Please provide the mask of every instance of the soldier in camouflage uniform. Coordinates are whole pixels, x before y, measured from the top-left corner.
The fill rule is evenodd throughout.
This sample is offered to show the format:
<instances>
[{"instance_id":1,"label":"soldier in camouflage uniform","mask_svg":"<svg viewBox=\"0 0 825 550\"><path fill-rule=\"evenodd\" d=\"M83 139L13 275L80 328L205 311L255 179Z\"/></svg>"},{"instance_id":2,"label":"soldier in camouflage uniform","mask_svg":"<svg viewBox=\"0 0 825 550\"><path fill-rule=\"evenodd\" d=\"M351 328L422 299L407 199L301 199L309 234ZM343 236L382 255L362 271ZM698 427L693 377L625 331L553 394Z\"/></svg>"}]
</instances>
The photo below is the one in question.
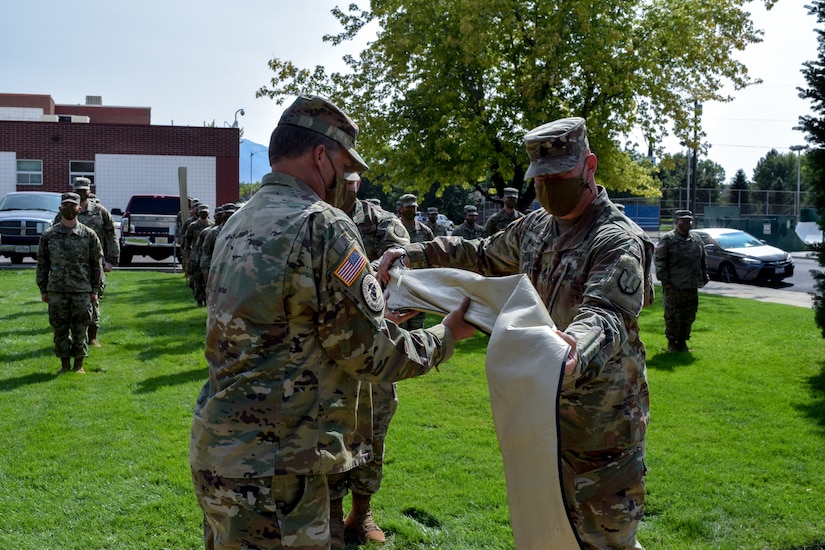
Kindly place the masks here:
<instances>
[{"instance_id":1,"label":"soldier in camouflage uniform","mask_svg":"<svg viewBox=\"0 0 825 550\"><path fill-rule=\"evenodd\" d=\"M416 220L417 206L417 197L413 194L405 194L400 197L401 216L401 220L409 235L411 243L415 243L429 241L434 239L434 235L429 226ZM402 324L402 327L408 330L413 330L422 328L426 318L426 313L421 312Z\"/></svg>"},{"instance_id":2,"label":"soldier in camouflage uniform","mask_svg":"<svg viewBox=\"0 0 825 550\"><path fill-rule=\"evenodd\" d=\"M384 447L389 424L397 409L398 403L396 383L375 383L361 385L362 393L371 392L373 431L373 460L348 472L329 476L331 507L331 521L332 539L343 539L343 533L334 532L342 526L361 543L370 542L385 542L385 535L375 521L371 509L371 497L379 491L383 477ZM367 258L372 262L379 260L384 251L390 248L408 245L410 241L407 231L397 217L367 200L356 199L361 180L357 172L348 175L348 196L342 210L348 213L358 229ZM352 491L352 508L343 524L343 500L348 490ZM365 395L363 403L371 398Z\"/></svg>"},{"instance_id":3,"label":"soldier in camouflage uniform","mask_svg":"<svg viewBox=\"0 0 825 550\"><path fill-rule=\"evenodd\" d=\"M485 236L490 236L509 225L511 222L524 216L523 213L515 209L518 198L518 190L511 187L507 187L503 189L503 198L504 200L502 209L490 216L486 222L484 228Z\"/></svg>"},{"instance_id":4,"label":"soldier in camouflage uniform","mask_svg":"<svg viewBox=\"0 0 825 550\"><path fill-rule=\"evenodd\" d=\"M80 209L77 218L79 222L94 230L102 245L104 262L103 267L102 283L97 293L99 300L91 303L92 311L92 321L88 329L88 344L97 348L101 345L98 339L100 320L100 303L105 289L106 279L106 273L111 272L113 268L119 261L119 248L113 218L107 209L90 192L91 179L83 177L76 177L73 183L74 192L80 197ZM53 223L59 223L62 215L58 214Z\"/></svg>"},{"instance_id":5,"label":"soldier in camouflage uniform","mask_svg":"<svg viewBox=\"0 0 825 550\"><path fill-rule=\"evenodd\" d=\"M426 373L452 356L454 342L470 337L475 330L463 320L469 299L434 327L408 333L395 324L406 317L385 311L384 299L354 223L341 209L348 189L342 174L367 168L354 146L358 127L338 108L320 97L301 96L285 110L271 138L269 153L273 172L264 176L260 190L223 227L210 272L205 355L209 365L209 379L197 399L191 432L190 461L195 491L206 518L206 547L223 548L293 548L325 550L330 547L328 475L347 471L373 459L371 403L359 401L361 381L387 383Z\"/></svg>"},{"instance_id":6,"label":"soldier in camouflage uniform","mask_svg":"<svg viewBox=\"0 0 825 550\"><path fill-rule=\"evenodd\" d=\"M40 237L37 260L36 283L40 290L42 301L48 303L49 321L54 330L54 347L56 356L62 361L58 375L73 370L84 374L83 363L88 353L87 331L91 321L91 304L98 300L97 292L102 283L102 263L103 252L99 239L93 230L78 222L80 198L76 193L64 193L61 198L61 221L47 229ZM70 364L74 356L74 366Z\"/></svg>"},{"instance_id":7,"label":"soldier in camouflage uniform","mask_svg":"<svg viewBox=\"0 0 825 550\"><path fill-rule=\"evenodd\" d=\"M444 266L465 268L490 276L526 273L542 298L562 338L571 345L559 399L562 475L568 512L585 549L617 549L640 548L635 535L643 514L645 490L645 435L649 417L649 398L644 345L639 337L638 315L646 300L653 245L609 199L606 191L595 183L596 156L589 150L584 119L575 117L544 124L524 136L531 164L525 176L533 178L541 207L483 240L440 239L406 247L406 262L413 267ZM378 278L388 280L388 268L404 251L392 249L383 255Z\"/></svg>"},{"instance_id":8,"label":"soldier in camouflage uniform","mask_svg":"<svg viewBox=\"0 0 825 550\"><path fill-rule=\"evenodd\" d=\"M179 233L177 233L177 242L180 247L183 264L183 272L185 277L188 277L188 249L192 245L186 241L186 236L189 225L190 225L199 219L198 212L198 206L201 202L196 198L190 198L189 202L190 208L190 216L182 222Z\"/></svg>"},{"instance_id":9,"label":"soldier in camouflage uniform","mask_svg":"<svg viewBox=\"0 0 825 550\"><path fill-rule=\"evenodd\" d=\"M438 224L438 216L439 212L437 207L427 207L427 219L424 223L432 232L435 237L444 236L448 236L445 228Z\"/></svg>"},{"instance_id":10,"label":"soldier in camouflage uniform","mask_svg":"<svg viewBox=\"0 0 825 550\"><path fill-rule=\"evenodd\" d=\"M455 237L457 236L466 239L473 239L482 238L484 235L484 229L477 223L478 213L478 208L474 205L464 205L464 222L454 229L451 236Z\"/></svg>"},{"instance_id":11,"label":"soldier in camouflage uniform","mask_svg":"<svg viewBox=\"0 0 825 550\"><path fill-rule=\"evenodd\" d=\"M213 225L209 217L209 206L201 202L197 207L198 211L198 219L194 222L189 224L184 241L185 244L184 253L187 260L189 284L198 307L204 307L206 302L205 287L200 267L200 244L203 242L199 240L201 233L209 228Z\"/></svg>"},{"instance_id":12,"label":"soldier in camouflage uniform","mask_svg":"<svg viewBox=\"0 0 825 550\"><path fill-rule=\"evenodd\" d=\"M225 203L220 209L220 215L218 214L219 209L216 207L215 221L214 225L204 232L204 237L200 252L200 268L203 279L205 285L208 284L208 273L210 268L216 242L225 222L237 209L237 205L233 203Z\"/></svg>"},{"instance_id":13,"label":"soldier in camouflage uniform","mask_svg":"<svg viewBox=\"0 0 825 550\"><path fill-rule=\"evenodd\" d=\"M657 276L662 285L665 328L665 334L668 341L668 352L680 352L689 351L687 343L698 308L698 288L705 286L709 280L704 244L700 237L690 231L694 215L688 210L677 210L674 217L674 229L660 237L655 249L655 264Z\"/></svg>"}]
</instances>

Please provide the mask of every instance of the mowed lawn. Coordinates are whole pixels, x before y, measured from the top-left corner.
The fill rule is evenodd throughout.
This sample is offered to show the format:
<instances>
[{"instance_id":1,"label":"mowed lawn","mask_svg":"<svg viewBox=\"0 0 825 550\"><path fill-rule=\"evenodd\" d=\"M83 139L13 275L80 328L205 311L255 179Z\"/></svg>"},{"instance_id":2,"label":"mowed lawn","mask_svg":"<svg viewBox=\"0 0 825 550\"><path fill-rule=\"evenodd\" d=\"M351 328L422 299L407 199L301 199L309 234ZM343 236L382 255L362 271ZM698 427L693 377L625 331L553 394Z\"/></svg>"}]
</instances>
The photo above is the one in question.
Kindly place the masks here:
<instances>
[{"instance_id":1,"label":"mowed lawn","mask_svg":"<svg viewBox=\"0 0 825 550\"><path fill-rule=\"evenodd\" d=\"M103 305L102 347L92 349L85 365L88 374L54 375L60 366L52 351L52 331L31 270L0 270L0 431L5 437L0 453L0 549L201 549L201 515L192 492L187 460L192 404L208 374L202 352L206 310L195 307L181 274L123 271L111 273ZM647 515L638 536L647 550L702 549L766 549L799 550L825 547L825 346L808 309L703 294L689 354L666 354L660 299L642 314L642 334L647 347L653 413L648 442ZM385 549L512 549L501 460L495 438L484 372L485 335L458 344L456 355L437 372L398 384L400 407L390 428L384 486L374 500L376 516L390 537Z\"/></svg>"}]
</instances>

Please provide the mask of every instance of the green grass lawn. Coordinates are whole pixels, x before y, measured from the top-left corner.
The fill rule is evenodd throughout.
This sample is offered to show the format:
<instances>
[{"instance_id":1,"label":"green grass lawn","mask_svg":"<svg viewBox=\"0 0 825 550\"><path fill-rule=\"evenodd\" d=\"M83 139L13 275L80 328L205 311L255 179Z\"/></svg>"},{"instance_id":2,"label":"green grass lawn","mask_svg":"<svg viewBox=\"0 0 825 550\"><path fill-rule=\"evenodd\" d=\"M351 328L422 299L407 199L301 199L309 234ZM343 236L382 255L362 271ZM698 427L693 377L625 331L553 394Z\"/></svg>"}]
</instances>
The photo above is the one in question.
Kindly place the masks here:
<instances>
[{"instance_id":1,"label":"green grass lawn","mask_svg":"<svg viewBox=\"0 0 825 550\"><path fill-rule=\"evenodd\" d=\"M60 366L52 351L52 333L31 270L0 271L0 365L0 432L6 435L0 453L0 549L201 549L200 512L192 492L187 461L189 428L194 400L207 375L203 352L205 310L196 308L181 275L119 271L111 274L102 309L101 348L92 349L85 365L88 375L54 375ZM702 549L825 549L825 350L811 310L701 294L700 310L691 342L692 353L666 355L660 303L642 313L642 335L647 345L653 416L648 443L647 516L638 535L647 550ZM399 384L400 406L389 432L384 486L374 500L377 519L390 537L385 549L512 549L501 460L496 443L484 373L485 336L459 343L457 353L440 371Z\"/></svg>"}]
</instances>

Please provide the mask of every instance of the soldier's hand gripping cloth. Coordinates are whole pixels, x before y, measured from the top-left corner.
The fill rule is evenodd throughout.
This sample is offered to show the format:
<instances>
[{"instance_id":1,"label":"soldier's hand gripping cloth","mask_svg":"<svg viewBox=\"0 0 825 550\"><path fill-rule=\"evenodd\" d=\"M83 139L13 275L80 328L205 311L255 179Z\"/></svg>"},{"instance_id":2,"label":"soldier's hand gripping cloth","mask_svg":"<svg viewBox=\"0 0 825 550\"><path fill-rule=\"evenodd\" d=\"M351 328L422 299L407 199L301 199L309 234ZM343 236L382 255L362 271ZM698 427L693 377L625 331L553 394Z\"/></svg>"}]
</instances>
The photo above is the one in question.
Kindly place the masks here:
<instances>
[{"instance_id":1,"label":"soldier's hand gripping cloth","mask_svg":"<svg viewBox=\"0 0 825 550\"><path fill-rule=\"evenodd\" d=\"M390 272L388 304L389 309L417 309L444 315L454 309L466 295L473 301L464 319L491 335L486 356L486 371L496 432L503 460L511 523L516 549L579 549L579 543L565 509L562 490L558 414L558 397L569 347L555 332L554 323L530 281L524 274L490 278L463 270L444 268L409 270L395 267Z\"/></svg>"}]
</instances>

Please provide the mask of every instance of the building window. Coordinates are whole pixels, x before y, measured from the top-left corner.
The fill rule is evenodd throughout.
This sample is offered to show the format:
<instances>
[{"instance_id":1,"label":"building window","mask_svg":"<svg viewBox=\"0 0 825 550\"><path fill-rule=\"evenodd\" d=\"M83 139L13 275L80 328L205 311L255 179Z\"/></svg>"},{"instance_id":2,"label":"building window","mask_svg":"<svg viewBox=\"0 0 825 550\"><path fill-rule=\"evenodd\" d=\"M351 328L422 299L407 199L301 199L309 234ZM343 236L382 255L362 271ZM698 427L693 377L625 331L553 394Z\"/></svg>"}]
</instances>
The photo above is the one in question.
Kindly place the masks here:
<instances>
[{"instance_id":1,"label":"building window","mask_svg":"<svg viewBox=\"0 0 825 550\"><path fill-rule=\"evenodd\" d=\"M42 166L42 161L38 160L17 160L17 185L43 185Z\"/></svg>"},{"instance_id":2,"label":"building window","mask_svg":"<svg viewBox=\"0 0 825 550\"><path fill-rule=\"evenodd\" d=\"M72 185L76 177L87 177L91 182L90 186L94 187L95 183L95 177L94 173L95 169L95 165L94 161L70 161L70 179L69 184Z\"/></svg>"}]
</instances>

